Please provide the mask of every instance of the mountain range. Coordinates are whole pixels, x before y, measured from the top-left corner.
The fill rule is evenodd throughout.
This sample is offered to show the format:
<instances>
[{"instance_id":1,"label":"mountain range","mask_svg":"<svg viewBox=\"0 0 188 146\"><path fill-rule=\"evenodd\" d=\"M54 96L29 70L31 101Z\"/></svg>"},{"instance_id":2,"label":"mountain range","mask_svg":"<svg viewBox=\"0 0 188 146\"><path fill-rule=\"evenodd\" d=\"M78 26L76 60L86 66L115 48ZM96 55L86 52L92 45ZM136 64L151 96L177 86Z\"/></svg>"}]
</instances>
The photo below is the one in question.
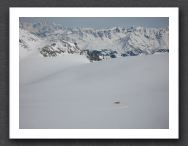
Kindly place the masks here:
<instances>
[{"instance_id":1,"label":"mountain range","mask_svg":"<svg viewBox=\"0 0 188 146\"><path fill-rule=\"evenodd\" d=\"M169 28L158 28L134 27L117 27L101 29L87 28L66 28L60 25L54 24L32 23L26 23L20 22L19 31L20 58L23 58L33 53L40 53L44 57L52 57L68 53L69 54L77 54L84 55L91 61L97 61L109 59L113 58L130 56L145 55L163 52L169 52Z\"/></svg>"}]
</instances>

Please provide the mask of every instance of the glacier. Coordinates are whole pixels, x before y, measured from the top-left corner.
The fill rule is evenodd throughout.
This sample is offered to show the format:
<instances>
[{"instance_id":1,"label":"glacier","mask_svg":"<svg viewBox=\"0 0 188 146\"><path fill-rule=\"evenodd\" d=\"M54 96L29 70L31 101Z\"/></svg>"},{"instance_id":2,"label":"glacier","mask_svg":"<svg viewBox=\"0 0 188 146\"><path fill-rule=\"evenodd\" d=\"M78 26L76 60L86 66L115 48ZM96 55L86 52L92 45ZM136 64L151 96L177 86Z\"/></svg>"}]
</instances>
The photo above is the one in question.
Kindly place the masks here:
<instances>
[{"instance_id":1,"label":"glacier","mask_svg":"<svg viewBox=\"0 0 188 146\"><path fill-rule=\"evenodd\" d=\"M52 58L43 58L39 56L33 58L31 56L20 64L20 83L19 116L20 128L27 129L165 129L169 128L169 95L168 88L169 84L168 73L168 54L158 54L143 56L117 58L106 61L100 61L93 63L89 63L85 57L79 55L75 56L73 55L59 56Z\"/></svg>"}]
</instances>

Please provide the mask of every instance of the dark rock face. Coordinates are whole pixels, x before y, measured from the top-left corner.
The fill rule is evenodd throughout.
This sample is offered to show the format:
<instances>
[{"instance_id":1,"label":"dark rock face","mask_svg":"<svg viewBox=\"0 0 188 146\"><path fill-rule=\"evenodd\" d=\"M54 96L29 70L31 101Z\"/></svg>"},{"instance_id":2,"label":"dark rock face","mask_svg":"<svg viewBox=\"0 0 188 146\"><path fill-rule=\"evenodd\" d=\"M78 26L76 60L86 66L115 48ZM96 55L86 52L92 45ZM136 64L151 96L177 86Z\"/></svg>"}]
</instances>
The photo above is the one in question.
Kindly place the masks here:
<instances>
[{"instance_id":1,"label":"dark rock face","mask_svg":"<svg viewBox=\"0 0 188 146\"><path fill-rule=\"evenodd\" d=\"M67 52L67 53L72 54L76 53L80 53L80 51L79 47L78 47L76 42L75 41L74 45L71 45L65 42L62 42L61 46L58 46L55 42L53 43L52 44L39 49L41 54L45 57L53 57L59 55L59 54Z\"/></svg>"},{"instance_id":2,"label":"dark rock face","mask_svg":"<svg viewBox=\"0 0 188 146\"><path fill-rule=\"evenodd\" d=\"M117 52L115 51L104 49L102 50L85 50L81 51L80 55L81 54L82 55L86 55L89 60L92 61L98 61L106 59L115 58L117 57Z\"/></svg>"},{"instance_id":3,"label":"dark rock face","mask_svg":"<svg viewBox=\"0 0 188 146\"><path fill-rule=\"evenodd\" d=\"M94 50L92 51L88 51L88 56L91 61L98 61L103 60L99 57L102 56L101 51Z\"/></svg>"},{"instance_id":4,"label":"dark rock face","mask_svg":"<svg viewBox=\"0 0 188 146\"><path fill-rule=\"evenodd\" d=\"M160 40L162 37L162 33L161 32L157 32L156 35L155 35L158 40Z\"/></svg>"},{"instance_id":5,"label":"dark rock face","mask_svg":"<svg viewBox=\"0 0 188 146\"><path fill-rule=\"evenodd\" d=\"M160 49L155 52L164 52L162 53L167 52L168 54L169 50L167 49Z\"/></svg>"},{"instance_id":6,"label":"dark rock face","mask_svg":"<svg viewBox=\"0 0 188 146\"><path fill-rule=\"evenodd\" d=\"M29 50L29 49L25 41L21 39L19 39L19 45L28 50Z\"/></svg>"},{"instance_id":7,"label":"dark rock face","mask_svg":"<svg viewBox=\"0 0 188 146\"><path fill-rule=\"evenodd\" d=\"M131 56L136 56L140 54L146 54L148 52L144 52L140 49L136 49L131 51L126 51L125 53L121 54L122 57Z\"/></svg>"},{"instance_id":8,"label":"dark rock face","mask_svg":"<svg viewBox=\"0 0 188 146\"><path fill-rule=\"evenodd\" d=\"M53 49L53 47L49 46L47 46L43 48L40 50L40 53L45 57L54 57L58 55L59 54L64 53L64 51L59 48L58 47L59 51Z\"/></svg>"}]
</instances>

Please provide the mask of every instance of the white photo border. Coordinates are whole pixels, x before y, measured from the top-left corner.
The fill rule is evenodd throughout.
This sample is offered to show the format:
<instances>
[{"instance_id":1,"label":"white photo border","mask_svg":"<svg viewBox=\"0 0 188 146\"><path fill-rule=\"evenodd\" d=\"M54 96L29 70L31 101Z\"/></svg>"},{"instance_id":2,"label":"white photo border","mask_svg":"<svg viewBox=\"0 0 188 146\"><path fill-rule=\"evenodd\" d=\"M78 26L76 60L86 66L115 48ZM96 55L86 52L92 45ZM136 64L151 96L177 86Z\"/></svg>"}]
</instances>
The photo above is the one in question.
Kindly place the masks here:
<instances>
[{"instance_id":1,"label":"white photo border","mask_svg":"<svg viewBox=\"0 0 188 146\"><path fill-rule=\"evenodd\" d=\"M10 7L9 10L9 40L9 44L10 48L9 53L9 72L10 70L9 79L9 138L12 139L76 139L80 138L81 139L179 139L179 8L175 7L163 8L134 8L124 8L120 7L108 8L67 8L69 7L46 8ZM19 129L19 40L19 17L169 17L169 49L170 47L169 56L169 129Z\"/></svg>"}]
</instances>

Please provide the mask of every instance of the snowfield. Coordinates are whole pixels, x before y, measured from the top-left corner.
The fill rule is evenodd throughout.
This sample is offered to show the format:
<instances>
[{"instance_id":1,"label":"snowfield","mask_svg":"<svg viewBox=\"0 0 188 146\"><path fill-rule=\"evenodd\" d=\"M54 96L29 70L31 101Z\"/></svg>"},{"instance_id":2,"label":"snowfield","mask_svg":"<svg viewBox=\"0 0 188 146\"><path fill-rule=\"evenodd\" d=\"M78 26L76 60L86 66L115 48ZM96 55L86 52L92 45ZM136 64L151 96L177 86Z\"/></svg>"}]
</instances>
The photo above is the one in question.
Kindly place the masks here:
<instances>
[{"instance_id":1,"label":"snowfield","mask_svg":"<svg viewBox=\"0 0 188 146\"><path fill-rule=\"evenodd\" d=\"M20 89L19 116L20 128L29 129L82 129L151 129L164 129L169 128L169 53L159 53L159 54L130 57L122 57L109 60L90 63L86 57L82 55L72 54L62 54L64 55L50 58L41 57L40 55L32 54L20 60Z\"/></svg>"}]
</instances>

